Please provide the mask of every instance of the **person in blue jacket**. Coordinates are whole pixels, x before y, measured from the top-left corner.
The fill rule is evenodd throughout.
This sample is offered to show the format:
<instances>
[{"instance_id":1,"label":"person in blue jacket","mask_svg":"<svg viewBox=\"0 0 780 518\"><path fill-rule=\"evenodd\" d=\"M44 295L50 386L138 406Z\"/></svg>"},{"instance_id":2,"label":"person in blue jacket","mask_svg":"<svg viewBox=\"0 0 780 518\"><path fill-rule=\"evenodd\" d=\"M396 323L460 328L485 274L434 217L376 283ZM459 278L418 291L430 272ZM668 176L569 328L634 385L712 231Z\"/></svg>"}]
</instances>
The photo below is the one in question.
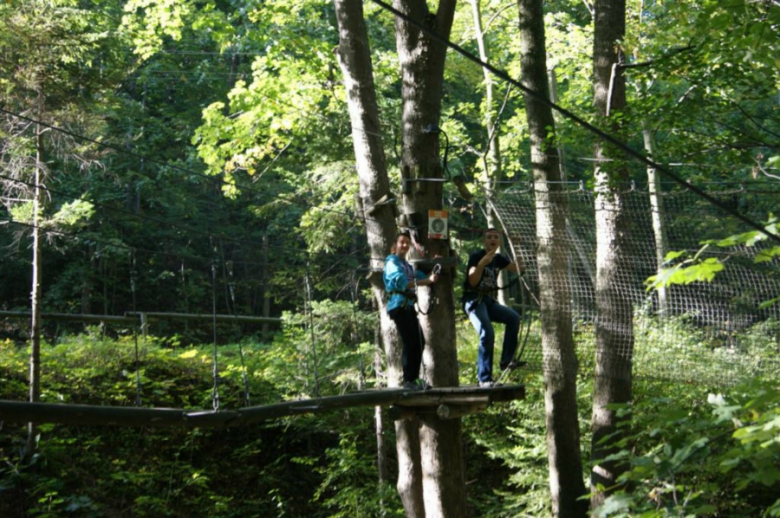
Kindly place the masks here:
<instances>
[{"instance_id":1,"label":"person in blue jacket","mask_svg":"<svg viewBox=\"0 0 780 518\"><path fill-rule=\"evenodd\" d=\"M428 286L434 284L439 276L435 273L428 275L419 271L415 271L411 264L406 261L406 256L411 247L411 239L409 234L404 232L397 235L396 239L391 249L391 253L385 260L383 279L388 297L387 306L388 314L395 324L402 342L403 388L410 390L419 390L427 388L426 383L418 378L422 361L422 352L425 344L425 340L419 325L418 317L415 308L416 295L414 290L418 286Z\"/></svg>"},{"instance_id":2,"label":"person in blue jacket","mask_svg":"<svg viewBox=\"0 0 780 518\"><path fill-rule=\"evenodd\" d=\"M501 238L500 234L496 229L490 228L483 233L483 249L471 254L469 258L463 288L463 307L479 337L477 375L480 387L491 387L495 385L492 375L495 335L492 322L499 322L505 324L505 328L500 365L501 370L518 366L513 359L518 345L518 336L520 324L520 315L514 310L499 303L494 297L498 287L498 277L501 270L522 274L524 267L521 261L513 262L505 256L499 253Z\"/></svg>"}]
</instances>

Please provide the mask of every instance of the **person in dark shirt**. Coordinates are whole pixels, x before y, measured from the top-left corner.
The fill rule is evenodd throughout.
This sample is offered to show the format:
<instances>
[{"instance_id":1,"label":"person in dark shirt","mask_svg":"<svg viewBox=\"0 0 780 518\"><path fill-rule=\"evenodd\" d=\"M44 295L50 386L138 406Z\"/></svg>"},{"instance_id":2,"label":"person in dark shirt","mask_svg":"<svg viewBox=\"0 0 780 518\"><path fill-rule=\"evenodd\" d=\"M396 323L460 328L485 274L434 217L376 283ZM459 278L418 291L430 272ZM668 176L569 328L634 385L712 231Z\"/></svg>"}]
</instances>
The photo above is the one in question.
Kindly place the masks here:
<instances>
[{"instance_id":1,"label":"person in dark shirt","mask_svg":"<svg viewBox=\"0 0 780 518\"><path fill-rule=\"evenodd\" d=\"M490 228L485 231L483 237L483 249L470 255L467 266L463 289L463 307L479 337L477 375L480 387L491 387L495 384L492 375L495 335L492 321L505 324L505 330L500 365L501 370L514 366L513 358L518 346L518 336L520 324L520 315L514 310L499 303L495 298L499 275L502 270L521 274L524 268L518 257L518 262L513 262L499 252L501 236L497 229Z\"/></svg>"}]
</instances>

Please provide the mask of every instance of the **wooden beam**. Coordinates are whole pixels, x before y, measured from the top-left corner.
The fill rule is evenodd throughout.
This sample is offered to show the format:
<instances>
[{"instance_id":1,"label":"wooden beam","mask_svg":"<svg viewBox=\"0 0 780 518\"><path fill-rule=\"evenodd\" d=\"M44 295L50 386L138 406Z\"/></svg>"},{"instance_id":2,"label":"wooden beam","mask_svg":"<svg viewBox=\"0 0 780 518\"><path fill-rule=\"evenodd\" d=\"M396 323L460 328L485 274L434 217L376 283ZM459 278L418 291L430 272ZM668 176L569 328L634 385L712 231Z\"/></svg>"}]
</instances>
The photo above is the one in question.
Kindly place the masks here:
<instances>
[{"instance_id":1,"label":"wooden beam","mask_svg":"<svg viewBox=\"0 0 780 518\"><path fill-rule=\"evenodd\" d=\"M205 320L210 321L215 319L222 322L257 323L270 323L281 324L282 319L277 317L264 317L220 314L196 314L165 312L126 312L125 314L131 316L139 316L143 313L150 320L172 319L173 320Z\"/></svg>"},{"instance_id":2,"label":"wooden beam","mask_svg":"<svg viewBox=\"0 0 780 518\"><path fill-rule=\"evenodd\" d=\"M458 405L442 404L437 407L436 412L441 419L451 419L482 412L487 408L488 404L462 405Z\"/></svg>"},{"instance_id":3,"label":"wooden beam","mask_svg":"<svg viewBox=\"0 0 780 518\"><path fill-rule=\"evenodd\" d=\"M490 388L466 387L433 389L425 391L409 391L401 389L373 390L323 398L291 401L232 410L203 411L163 408L148 408L21 402L17 401L0 400L0 421L68 424L73 425L211 428L252 424L288 416L329 412L346 408L368 406L394 406L409 412L435 412L442 404L451 408L448 415L483 408L494 402L504 402L524 398L525 390L523 385L513 385Z\"/></svg>"},{"instance_id":4,"label":"wooden beam","mask_svg":"<svg viewBox=\"0 0 780 518\"><path fill-rule=\"evenodd\" d=\"M177 320L202 320L211 321L215 319L222 322L255 323L262 323L281 324L282 318L216 314L218 315L204 314L170 313L159 312L127 312L124 316L108 315L57 313L42 313L42 319L68 321L91 322L124 323L138 324L143 314L150 320L172 319ZM29 311L0 311L0 317L13 318L32 318Z\"/></svg>"},{"instance_id":5,"label":"wooden beam","mask_svg":"<svg viewBox=\"0 0 780 518\"><path fill-rule=\"evenodd\" d=\"M83 322L97 322L120 323L139 323L138 317L86 314L52 313L42 313L41 318L49 320L78 321ZM0 317L13 318L31 318L30 312L22 311L0 311Z\"/></svg>"}]
</instances>

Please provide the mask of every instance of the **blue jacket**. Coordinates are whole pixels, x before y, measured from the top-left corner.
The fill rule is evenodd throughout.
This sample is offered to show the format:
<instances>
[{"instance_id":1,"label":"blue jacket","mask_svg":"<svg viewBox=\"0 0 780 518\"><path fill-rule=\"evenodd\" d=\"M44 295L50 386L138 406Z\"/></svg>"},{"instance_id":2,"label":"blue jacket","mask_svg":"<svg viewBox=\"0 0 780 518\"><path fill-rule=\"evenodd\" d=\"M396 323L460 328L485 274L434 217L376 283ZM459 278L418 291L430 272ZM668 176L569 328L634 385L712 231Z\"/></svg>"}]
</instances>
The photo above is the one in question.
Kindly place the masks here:
<instances>
[{"instance_id":1,"label":"blue jacket","mask_svg":"<svg viewBox=\"0 0 780 518\"><path fill-rule=\"evenodd\" d=\"M389 312L396 308L414 303L415 294L413 289L407 289L408 282L415 277L419 280L427 278L426 274L419 271L415 271L411 265L400 257L392 253L386 258L383 277L386 291L388 295L387 310Z\"/></svg>"}]
</instances>

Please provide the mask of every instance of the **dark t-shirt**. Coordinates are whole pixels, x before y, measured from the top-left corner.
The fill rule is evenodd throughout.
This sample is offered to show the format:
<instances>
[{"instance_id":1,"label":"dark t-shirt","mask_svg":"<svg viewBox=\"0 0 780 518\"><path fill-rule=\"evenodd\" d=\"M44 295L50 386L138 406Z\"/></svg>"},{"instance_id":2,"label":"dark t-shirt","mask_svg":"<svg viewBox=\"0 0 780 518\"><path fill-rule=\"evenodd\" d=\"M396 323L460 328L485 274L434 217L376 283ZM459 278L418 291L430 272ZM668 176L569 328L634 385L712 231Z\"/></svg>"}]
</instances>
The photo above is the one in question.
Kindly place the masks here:
<instances>
[{"instance_id":1,"label":"dark t-shirt","mask_svg":"<svg viewBox=\"0 0 780 518\"><path fill-rule=\"evenodd\" d=\"M476 287L472 287L469 282L468 273L472 267L476 267L481 259L488 253L483 250L470 254L466 270L466 274L463 287L463 303L477 298L481 294L487 293L493 296L498 287L498 278L500 271L510 265L512 261L500 254L496 254L490 264L485 267L481 278Z\"/></svg>"}]
</instances>

